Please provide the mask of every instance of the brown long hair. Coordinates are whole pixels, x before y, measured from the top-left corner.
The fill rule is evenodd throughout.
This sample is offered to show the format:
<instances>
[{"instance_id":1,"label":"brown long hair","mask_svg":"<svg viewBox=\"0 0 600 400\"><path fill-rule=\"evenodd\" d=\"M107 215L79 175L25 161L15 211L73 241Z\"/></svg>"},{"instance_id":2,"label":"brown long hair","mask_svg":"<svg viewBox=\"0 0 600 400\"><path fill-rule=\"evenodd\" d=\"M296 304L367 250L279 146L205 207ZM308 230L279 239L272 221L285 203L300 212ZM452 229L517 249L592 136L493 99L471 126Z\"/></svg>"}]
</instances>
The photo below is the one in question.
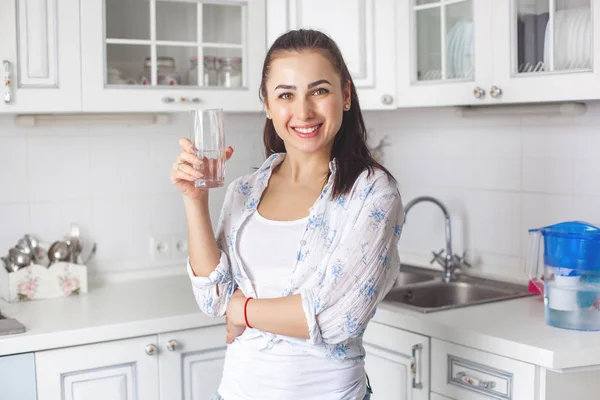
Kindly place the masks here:
<instances>
[{"instance_id":1,"label":"brown long hair","mask_svg":"<svg viewBox=\"0 0 600 400\"><path fill-rule=\"evenodd\" d=\"M349 192L360 174L366 169L372 174L374 168L379 168L395 181L391 173L373 158L366 144L367 134L355 86L340 50L337 45L330 37L323 33L315 30L300 29L287 32L278 38L267 52L263 66L262 77L260 88L260 97L264 104L267 99L266 83L272 62L279 54L287 52L301 52L318 51L328 58L339 75L343 86L350 82L351 88L351 109L343 112L343 118L341 126L334 140L330 159L337 159L337 169L332 191L332 197L336 198ZM286 151L283 140L277 135L272 120L266 119L264 130L264 138L265 152L267 157L275 153L281 153Z\"/></svg>"}]
</instances>

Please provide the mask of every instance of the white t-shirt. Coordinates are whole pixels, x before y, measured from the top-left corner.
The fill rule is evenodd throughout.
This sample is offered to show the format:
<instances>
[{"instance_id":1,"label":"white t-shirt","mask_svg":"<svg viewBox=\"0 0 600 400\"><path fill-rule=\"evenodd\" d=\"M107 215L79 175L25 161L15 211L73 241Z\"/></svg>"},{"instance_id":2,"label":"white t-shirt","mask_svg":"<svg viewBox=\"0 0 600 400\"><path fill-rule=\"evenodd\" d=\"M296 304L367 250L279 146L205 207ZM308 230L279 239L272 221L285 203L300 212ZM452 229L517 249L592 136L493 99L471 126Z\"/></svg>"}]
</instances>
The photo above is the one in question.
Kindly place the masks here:
<instances>
[{"instance_id":1,"label":"white t-shirt","mask_svg":"<svg viewBox=\"0 0 600 400\"><path fill-rule=\"evenodd\" d=\"M345 363L310 354L288 342L281 341L267 347L267 339L261 336L247 335L251 330L247 328L244 333L228 346L222 380L219 389L219 394L226 400L351 400L364 399L366 388L364 363L349 362ZM240 231L238 247L239 253L258 298L275 298L280 297L292 273L296 260L300 239L307 225L308 218L292 221L274 221L265 219L256 210Z\"/></svg>"}]
</instances>

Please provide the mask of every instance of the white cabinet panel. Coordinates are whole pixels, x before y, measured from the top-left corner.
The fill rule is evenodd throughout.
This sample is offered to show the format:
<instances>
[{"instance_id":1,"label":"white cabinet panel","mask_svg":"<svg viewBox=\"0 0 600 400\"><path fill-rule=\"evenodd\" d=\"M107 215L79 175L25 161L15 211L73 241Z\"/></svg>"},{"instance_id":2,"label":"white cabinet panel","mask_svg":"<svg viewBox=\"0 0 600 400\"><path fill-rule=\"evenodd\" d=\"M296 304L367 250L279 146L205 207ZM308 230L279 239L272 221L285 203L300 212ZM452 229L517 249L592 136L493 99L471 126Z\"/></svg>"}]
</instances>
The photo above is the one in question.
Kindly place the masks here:
<instances>
[{"instance_id":1,"label":"white cabinet panel","mask_svg":"<svg viewBox=\"0 0 600 400\"><path fill-rule=\"evenodd\" d=\"M27 353L0 357L0 399L6 399L31 400L36 400L35 362L33 353Z\"/></svg>"},{"instance_id":2,"label":"white cabinet panel","mask_svg":"<svg viewBox=\"0 0 600 400\"><path fill-rule=\"evenodd\" d=\"M511 400L529 400L536 399L536 385L538 381L536 369L534 365L436 339L432 339L431 346L431 388L436 392L452 397L467 400L481 400L491 398Z\"/></svg>"},{"instance_id":3,"label":"white cabinet panel","mask_svg":"<svg viewBox=\"0 0 600 400\"><path fill-rule=\"evenodd\" d=\"M15 113L42 112L76 112L81 110L81 74L79 14L79 0L7 0L2 2L2 11L0 15L0 77L2 81L0 101L0 112Z\"/></svg>"},{"instance_id":4,"label":"white cabinet panel","mask_svg":"<svg viewBox=\"0 0 600 400\"><path fill-rule=\"evenodd\" d=\"M200 0L148 1L88 0L81 3L82 45L82 98L84 111L101 112L179 112L194 108L222 108L228 111L259 111L263 109L258 95L266 43L265 0L235 0L207 1Z\"/></svg>"},{"instance_id":5,"label":"white cabinet panel","mask_svg":"<svg viewBox=\"0 0 600 400\"><path fill-rule=\"evenodd\" d=\"M156 335L142 337L39 352L35 353L38 394L38 400L133 400L138 399L159 400L158 379L158 362L156 346Z\"/></svg>"},{"instance_id":6,"label":"white cabinet panel","mask_svg":"<svg viewBox=\"0 0 600 400\"><path fill-rule=\"evenodd\" d=\"M398 87L397 91L398 105L404 107L461 105L475 105L484 104L490 100L486 93L493 73L490 54L491 36L492 32L490 28L491 8L491 0L461 0L450 2L402 2L398 5L397 22Z\"/></svg>"},{"instance_id":7,"label":"white cabinet panel","mask_svg":"<svg viewBox=\"0 0 600 400\"><path fill-rule=\"evenodd\" d=\"M160 350L159 367L161 399L181 399L185 400L208 399L217 391L222 375L226 346L225 340L226 334L225 325L168 333L159 335Z\"/></svg>"},{"instance_id":8,"label":"white cabinet panel","mask_svg":"<svg viewBox=\"0 0 600 400\"><path fill-rule=\"evenodd\" d=\"M494 74L489 90L494 86L501 90L500 94L491 100L495 103L540 102L596 99L600 98L600 28L600 5L594 0L551 1L547 0L494 0L492 12L494 17L490 21L493 31L493 46L490 54L493 59Z\"/></svg>"},{"instance_id":9,"label":"white cabinet panel","mask_svg":"<svg viewBox=\"0 0 600 400\"><path fill-rule=\"evenodd\" d=\"M357 90L361 108L366 109L392 109L396 107L395 98L396 67L395 58L395 36L394 21L396 2L392 0L354 0L350 1L338 0L333 1L305 0L269 0L267 12L268 32L268 42L269 46L282 34L290 30L303 28L319 30L329 35L338 45L352 76Z\"/></svg>"},{"instance_id":10,"label":"white cabinet panel","mask_svg":"<svg viewBox=\"0 0 600 400\"><path fill-rule=\"evenodd\" d=\"M371 321L364 335L364 347L366 351L365 366L373 391L372 400L425 400L429 398L429 339L430 338L372 322Z\"/></svg>"}]
</instances>

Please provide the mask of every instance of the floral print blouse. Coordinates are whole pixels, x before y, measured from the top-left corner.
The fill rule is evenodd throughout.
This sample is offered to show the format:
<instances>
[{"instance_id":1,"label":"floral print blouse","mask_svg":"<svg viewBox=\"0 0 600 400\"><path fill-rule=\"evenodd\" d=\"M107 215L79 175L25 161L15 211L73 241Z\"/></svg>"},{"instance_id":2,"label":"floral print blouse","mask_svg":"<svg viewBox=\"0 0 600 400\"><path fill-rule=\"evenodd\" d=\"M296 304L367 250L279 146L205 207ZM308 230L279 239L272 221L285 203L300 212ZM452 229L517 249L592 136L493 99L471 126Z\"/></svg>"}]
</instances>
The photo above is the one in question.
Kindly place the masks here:
<instances>
[{"instance_id":1,"label":"floral print blouse","mask_svg":"<svg viewBox=\"0 0 600 400\"><path fill-rule=\"evenodd\" d=\"M336 170L335 160L330 163L330 176L319 197L310 209L308 221L298 246L295 266L281 297L300 294L310 333L310 339L296 338L268 333L254 328L244 334L244 338L264 337L266 349L282 341L316 355L346 361L360 362L364 357L362 336L377 307L391 288L399 273L400 263L397 246L403 220L403 207L397 185L382 171L376 168L370 175L366 170L359 176L350 192L336 199L330 196ZM274 168L284 160L285 153L271 155L256 172L238 178L228 186L216 233L218 245L221 251L220 261L215 270L207 277L195 277L188 262L187 267L195 297L201 310L209 316L223 316L232 293L239 287L246 296L256 297L255 291L248 277L237 250L240 229L256 209Z\"/></svg>"}]
</instances>

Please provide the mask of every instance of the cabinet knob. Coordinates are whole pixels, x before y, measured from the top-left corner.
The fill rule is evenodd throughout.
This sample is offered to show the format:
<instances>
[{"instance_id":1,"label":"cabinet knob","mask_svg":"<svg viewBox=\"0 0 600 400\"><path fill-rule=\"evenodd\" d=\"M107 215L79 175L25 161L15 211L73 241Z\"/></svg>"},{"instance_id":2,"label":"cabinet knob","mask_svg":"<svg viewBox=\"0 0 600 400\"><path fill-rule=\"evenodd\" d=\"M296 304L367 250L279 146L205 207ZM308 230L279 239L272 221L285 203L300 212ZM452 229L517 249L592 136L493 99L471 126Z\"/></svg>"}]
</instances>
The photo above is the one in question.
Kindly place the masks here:
<instances>
[{"instance_id":1,"label":"cabinet knob","mask_svg":"<svg viewBox=\"0 0 600 400\"><path fill-rule=\"evenodd\" d=\"M502 94L502 89L496 86L492 86L490 90L490 94L492 98L497 98L501 96Z\"/></svg>"},{"instance_id":2,"label":"cabinet knob","mask_svg":"<svg viewBox=\"0 0 600 400\"><path fill-rule=\"evenodd\" d=\"M8 104L12 101L11 82L11 64L9 61L5 60L2 63L4 71L4 102Z\"/></svg>"},{"instance_id":3,"label":"cabinet knob","mask_svg":"<svg viewBox=\"0 0 600 400\"><path fill-rule=\"evenodd\" d=\"M149 344L145 346L145 353L148 355L152 355L156 354L157 350L156 346L153 344Z\"/></svg>"},{"instance_id":4,"label":"cabinet knob","mask_svg":"<svg viewBox=\"0 0 600 400\"><path fill-rule=\"evenodd\" d=\"M178 346L178 342L175 340L169 340L166 345L167 349L170 351L175 351Z\"/></svg>"},{"instance_id":5,"label":"cabinet knob","mask_svg":"<svg viewBox=\"0 0 600 400\"><path fill-rule=\"evenodd\" d=\"M480 99L484 97L486 92L485 91L484 89L478 86L477 86L473 89L473 93L474 97Z\"/></svg>"},{"instance_id":6,"label":"cabinet knob","mask_svg":"<svg viewBox=\"0 0 600 400\"><path fill-rule=\"evenodd\" d=\"M382 95L381 100L382 104L387 105L391 105L393 102L393 96L386 94L384 95Z\"/></svg>"}]
</instances>

